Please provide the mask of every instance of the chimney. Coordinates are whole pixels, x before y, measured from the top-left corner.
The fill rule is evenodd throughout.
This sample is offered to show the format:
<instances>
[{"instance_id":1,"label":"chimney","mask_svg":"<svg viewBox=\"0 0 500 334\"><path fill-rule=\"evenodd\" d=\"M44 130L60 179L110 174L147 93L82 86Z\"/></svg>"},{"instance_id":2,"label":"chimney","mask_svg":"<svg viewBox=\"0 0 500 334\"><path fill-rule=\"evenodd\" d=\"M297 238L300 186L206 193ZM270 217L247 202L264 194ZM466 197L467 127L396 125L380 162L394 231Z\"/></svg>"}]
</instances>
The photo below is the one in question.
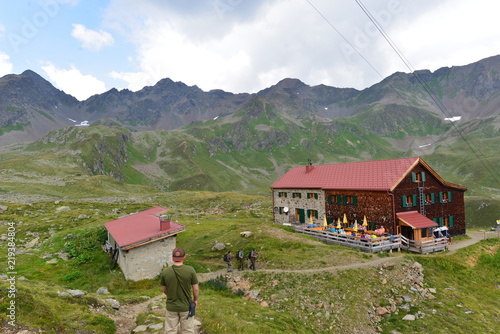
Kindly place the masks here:
<instances>
[{"instance_id":1,"label":"chimney","mask_svg":"<svg viewBox=\"0 0 500 334\"><path fill-rule=\"evenodd\" d=\"M160 217L159 215L160 225L160 230L163 231L170 229L171 225L171 215L161 215Z\"/></svg>"},{"instance_id":2,"label":"chimney","mask_svg":"<svg viewBox=\"0 0 500 334\"><path fill-rule=\"evenodd\" d=\"M307 173L311 172L314 168L314 165L313 167L311 159L308 159L308 165L306 165L306 173Z\"/></svg>"}]
</instances>

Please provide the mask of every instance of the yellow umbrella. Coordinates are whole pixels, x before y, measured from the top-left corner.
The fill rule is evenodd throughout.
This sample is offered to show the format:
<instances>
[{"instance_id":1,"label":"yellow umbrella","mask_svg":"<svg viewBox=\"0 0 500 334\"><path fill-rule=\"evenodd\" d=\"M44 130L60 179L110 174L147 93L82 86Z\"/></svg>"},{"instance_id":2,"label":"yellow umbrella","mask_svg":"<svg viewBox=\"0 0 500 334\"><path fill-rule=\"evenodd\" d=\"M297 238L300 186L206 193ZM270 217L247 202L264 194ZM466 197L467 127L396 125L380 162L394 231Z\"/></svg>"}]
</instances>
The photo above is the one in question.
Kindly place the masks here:
<instances>
[{"instance_id":1,"label":"yellow umbrella","mask_svg":"<svg viewBox=\"0 0 500 334\"><path fill-rule=\"evenodd\" d=\"M327 220L326 216L324 216L323 225L323 227L326 227L327 225Z\"/></svg>"},{"instance_id":2,"label":"yellow umbrella","mask_svg":"<svg viewBox=\"0 0 500 334\"><path fill-rule=\"evenodd\" d=\"M344 212L343 222L344 224L348 224L347 217L346 219L346 215Z\"/></svg>"},{"instance_id":3,"label":"yellow umbrella","mask_svg":"<svg viewBox=\"0 0 500 334\"><path fill-rule=\"evenodd\" d=\"M340 217L339 219L338 217L337 224L336 228L339 229L341 228Z\"/></svg>"},{"instance_id":4,"label":"yellow umbrella","mask_svg":"<svg viewBox=\"0 0 500 334\"><path fill-rule=\"evenodd\" d=\"M310 223L311 225L315 222L313 222L313 218L311 214L310 217Z\"/></svg>"},{"instance_id":5,"label":"yellow umbrella","mask_svg":"<svg viewBox=\"0 0 500 334\"><path fill-rule=\"evenodd\" d=\"M358 230L358 226L357 221L356 219L353 227L353 229L356 233Z\"/></svg>"},{"instance_id":6,"label":"yellow umbrella","mask_svg":"<svg viewBox=\"0 0 500 334\"><path fill-rule=\"evenodd\" d=\"M367 220L366 216L364 216L363 223L362 225L366 227L368 226Z\"/></svg>"}]
</instances>

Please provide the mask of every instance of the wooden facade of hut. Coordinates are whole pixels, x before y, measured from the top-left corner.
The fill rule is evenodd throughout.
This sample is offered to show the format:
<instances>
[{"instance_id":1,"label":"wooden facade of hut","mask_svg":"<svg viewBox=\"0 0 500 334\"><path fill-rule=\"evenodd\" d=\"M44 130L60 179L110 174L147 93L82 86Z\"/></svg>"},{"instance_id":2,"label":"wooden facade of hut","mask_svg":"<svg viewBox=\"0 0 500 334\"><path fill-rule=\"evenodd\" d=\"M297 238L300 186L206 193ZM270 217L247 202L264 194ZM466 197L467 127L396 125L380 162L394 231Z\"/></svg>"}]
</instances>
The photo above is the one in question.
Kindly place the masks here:
<instances>
[{"instance_id":1,"label":"wooden facade of hut","mask_svg":"<svg viewBox=\"0 0 500 334\"><path fill-rule=\"evenodd\" d=\"M466 227L464 205L464 194L467 188L461 185L446 182L424 161L418 157L350 163L295 167L290 170L271 186L273 194L274 222L280 224L301 224L314 223L322 226L325 220L328 225L334 225L336 221L346 218L348 222L361 224L366 217L368 231L383 227L388 234L400 234L413 240L425 240L432 237L432 227L446 226L449 230L450 235L461 235L466 233Z\"/></svg>"}]
</instances>

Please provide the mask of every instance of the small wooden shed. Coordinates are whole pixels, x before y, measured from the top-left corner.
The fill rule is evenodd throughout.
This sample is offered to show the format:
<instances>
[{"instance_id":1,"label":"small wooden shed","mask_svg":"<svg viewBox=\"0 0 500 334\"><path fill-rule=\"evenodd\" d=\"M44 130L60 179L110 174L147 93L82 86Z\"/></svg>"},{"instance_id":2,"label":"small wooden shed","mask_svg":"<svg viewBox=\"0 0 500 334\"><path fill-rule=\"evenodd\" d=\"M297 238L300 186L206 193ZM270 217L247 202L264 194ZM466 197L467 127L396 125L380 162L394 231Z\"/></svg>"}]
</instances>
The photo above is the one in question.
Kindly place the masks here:
<instances>
[{"instance_id":1,"label":"small wooden shed","mask_svg":"<svg viewBox=\"0 0 500 334\"><path fill-rule=\"evenodd\" d=\"M160 207L156 207L151 209L122 217L104 224L108 232L108 238L106 246L106 250L117 263L123 272L126 279L135 281L154 278L159 274L166 264L172 265L172 252L176 245L176 235L185 230L185 226L172 221L166 217L167 209Z\"/></svg>"}]
</instances>

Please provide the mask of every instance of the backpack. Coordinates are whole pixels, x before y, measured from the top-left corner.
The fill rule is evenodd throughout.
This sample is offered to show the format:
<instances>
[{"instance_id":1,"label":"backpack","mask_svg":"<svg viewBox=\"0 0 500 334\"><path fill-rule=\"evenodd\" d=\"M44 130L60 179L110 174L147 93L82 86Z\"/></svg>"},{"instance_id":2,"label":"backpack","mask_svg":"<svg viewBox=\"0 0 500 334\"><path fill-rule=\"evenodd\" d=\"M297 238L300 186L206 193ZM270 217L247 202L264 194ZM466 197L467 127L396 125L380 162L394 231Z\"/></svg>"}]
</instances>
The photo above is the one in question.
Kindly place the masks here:
<instances>
[{"instance_id":1,"label":"backpack","mask_svg":"<svg viewBox=\"0 0 500 334\"><path fill-rule=\"evenodd\" d=\"M253 250L252 252L251 250L248 254L248 259L251 259L252 257Z\"/></svg>"},{"instance_id":2,"label":"backpack","mask_svg":"<svg viewBox=\"0 0 500 334\"><path fill-rule=\"evenodd\" d=\"M227 262L228 262L228 254L226 253L223 258L224 261Z\"/></svg>"}]
</instances>

